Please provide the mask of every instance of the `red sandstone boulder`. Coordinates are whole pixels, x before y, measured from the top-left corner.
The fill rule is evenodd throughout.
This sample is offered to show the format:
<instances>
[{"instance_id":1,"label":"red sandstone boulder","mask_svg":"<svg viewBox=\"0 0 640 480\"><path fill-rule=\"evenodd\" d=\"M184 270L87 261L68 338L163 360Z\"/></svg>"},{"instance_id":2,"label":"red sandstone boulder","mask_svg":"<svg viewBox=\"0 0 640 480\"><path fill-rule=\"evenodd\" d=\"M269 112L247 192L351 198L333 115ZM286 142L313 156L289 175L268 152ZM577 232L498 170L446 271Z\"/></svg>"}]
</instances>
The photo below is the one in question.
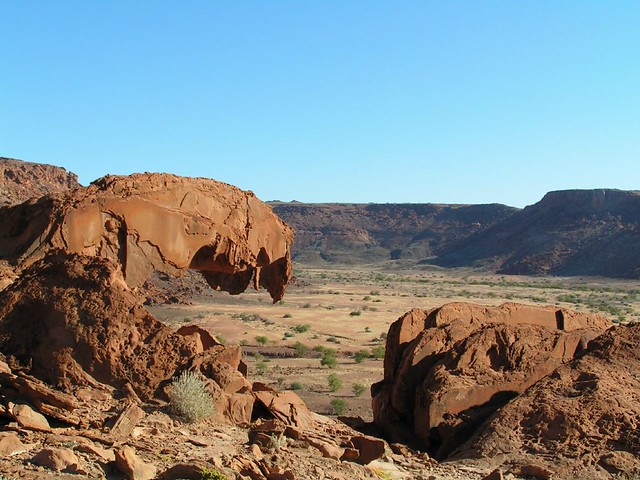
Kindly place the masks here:
<instances>
[{"instance_id":1,"label":"red sandstone boulder","mask_svg":"<svg viewBox=\"0 0 640 480\"><path fill-rule=\"evenodd\" d=\"M211 287L235 294L243 292L250 284L266 288L275 301L281 299L291 274L290 248L293 240L293 231L274 214L271 209L252 194L223 183L201 178L186 178L165 174L137 174L126 177L108 176L97 180L88 187L50 195L3 210L0 216L0 258L18 272L42 258L51 250L58 249L71 253L108 258L121 265L124 279L130 287L140 287L153 270L179 275L187 269L200 271ZM7 278L11 276L5 265L0 272Z\"/></svg>"},{"instance_id":2,"label":"red sandstone boulder","mask_svg":"<svg viewBox=\"0 0 640 480\"><path fill-rule=\"evenodd\" d=\"M480 423L497 409L585 349L588 342L611 325L608 320L598 316L581 314L551 307L534 307L509 303L495 308L461 303L453 303L428 311L413 310L391 325L387 339L384 380L372 387L374 420L391 440L414 444L443 459L457 446L469 438Z\"/></svg>"},{"instance_id":3,"label":"red sandstone boulder","mask_svg":"<svg viewBox=\"0 0 640 480\"><path fill-rule=\"evenodd\" d=\"M629 326L616 326L592 341L584 354L559 368L498 411L483 424L472 438L453 455L453 459L508 459L509 463L525 465L535 462L554 474L553 478L606 479L616 476L629 479L640 470L640 376L640 323Z\"/></svg>"},{"instance_id":4,"label":"red sandstone boulder","mask_svg":"<svg viewBox=\"0 0 640 480\"><path fill-rule=\"evenodd\" d=\"M118 264L104 258L73 255L50 256L26 269L19 279L7 288L0 297L0 348L13 370L25 371L50 384L69 390L76 386L104 383L124 390L129 383L139 397L145 400L163 394L163 388L176 374L186 369L200 371L211 380L220 402L224 402L225 410L234 412L234 418L244 411L243 421L250 421L252 397L244 391L250 385L239 370L243 366L239 347L227 347L211 342L211 335L199 329L182 330L189 335L179 334L163 324L146 311L142 305L143 299L125 284ZM243 406L235 409L232 404L237 394Z\"/></svg>"}]
</instances>

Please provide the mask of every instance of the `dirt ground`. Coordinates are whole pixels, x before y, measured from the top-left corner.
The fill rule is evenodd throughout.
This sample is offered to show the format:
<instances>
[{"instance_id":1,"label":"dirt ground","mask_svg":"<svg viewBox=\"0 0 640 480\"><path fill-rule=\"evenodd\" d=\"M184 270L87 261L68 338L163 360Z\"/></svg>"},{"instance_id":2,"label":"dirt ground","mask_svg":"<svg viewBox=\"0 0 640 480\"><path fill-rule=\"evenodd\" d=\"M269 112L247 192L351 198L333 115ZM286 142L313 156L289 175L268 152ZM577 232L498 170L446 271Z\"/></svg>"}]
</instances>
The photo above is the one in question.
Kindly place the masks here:
<instances>
[{"instance_id":1,"label":"dirt ground","mask_svg":"<svg viewBox=\"0 0 640 480\"><path fill-rule=\"evenodd\" d=\"M197 324L209 330L225 343L243 345L250 379L270 384L280 389L294 389L315 412L331 415L340 412L347 416L359 416L368 421L372 420L369 386L382 378L384 340L390 324L411 308L429 309L453 301L464 301L495 306L507 301L539 305L550 304L603 314L618 322L640 321L640 281L633 281L576 277L532 277L483 274L466 270L446 270L430 268L423 270L403 270L391 267L326 269L312 268L295 265L295 281L288 289L284 300L274 305L265 291L249 291L239 296L210 291L193 300L193 305L166 305L149 307L150 311L166 324L177 327L186 324ZM335 365L321 365L325 349L335 349ZM369 356L358 363L353 355L363 349ZM330 389L329 375L337 377Z\"/></svg>"}]
</instances>

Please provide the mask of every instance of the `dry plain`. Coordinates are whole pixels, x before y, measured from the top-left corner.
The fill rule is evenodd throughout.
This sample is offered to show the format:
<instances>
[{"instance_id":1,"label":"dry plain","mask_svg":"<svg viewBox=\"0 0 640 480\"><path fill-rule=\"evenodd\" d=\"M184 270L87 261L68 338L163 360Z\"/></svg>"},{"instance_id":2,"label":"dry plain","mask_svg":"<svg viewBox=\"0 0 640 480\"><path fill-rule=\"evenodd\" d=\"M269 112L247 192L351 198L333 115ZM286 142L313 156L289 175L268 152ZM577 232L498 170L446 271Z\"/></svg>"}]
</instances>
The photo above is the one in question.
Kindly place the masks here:
<instances>
[{"instance_id":1,"label":"dry plain","mask_svg":"<svg viewBox=\"0 0 640 480\"><path fill-rule=\"evenodd\" d=\"M284 300L273 305L266 291L248 291L238 297L206 289L188 305L161 305L148 308L161 320L174 328L187 324L197 324L209 330L225 343L242 345L251 380L267 383L279 389L294 389L313 410L328 415L339 413L371 420L369 386L382 378L384 339L391 323L412 308L430 309L449 302L460 301L489 305L513 302L537 305L560 305L580 311L589 311L607 316L615 322L640 321L640 282L600 278L504 276L460 269L403 269L393 265L351 268L322 268L294 265L295 280L288 288ZM335 365L332 360L321 361L332 356L326 349L335 351ZM355 353L363 351L370 356L363 359ZM335 379L330 386L329 376Z\"/></svg>"}]
</instances>

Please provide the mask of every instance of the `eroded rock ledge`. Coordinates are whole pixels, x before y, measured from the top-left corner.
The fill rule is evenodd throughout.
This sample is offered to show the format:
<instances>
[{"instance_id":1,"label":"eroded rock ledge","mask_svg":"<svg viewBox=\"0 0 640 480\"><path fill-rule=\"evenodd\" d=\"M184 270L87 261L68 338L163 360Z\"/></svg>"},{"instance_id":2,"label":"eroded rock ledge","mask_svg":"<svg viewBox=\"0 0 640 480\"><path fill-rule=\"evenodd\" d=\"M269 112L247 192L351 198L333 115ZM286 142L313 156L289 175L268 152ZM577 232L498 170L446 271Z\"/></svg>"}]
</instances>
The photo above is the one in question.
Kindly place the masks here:
<instances>
[{"instance_id":1,"label":"eroded rock ledge","mask_svg":"<svg viewBox=\"0 0 640 480\"><path fill-rule=\"evenodd\" d=\"M275 301L281 299L292 272L290 252L293 236L291 228L274 215L270 208L251 193L217 181L201 178L187 178L166 174L146 174L126 176L106 176L87 187L50 195L17 206L4 208L0 217L0 257L14 272L8 272L5 265L5 276L14 275L43 257L54 248L70 253L103 257L120 263L126 283L133 288L140 286L153 270L176 274L188 269L199 270L212 287L235 294L243 292L250 284L266 288Z\"/></svg>"}]
</instances>

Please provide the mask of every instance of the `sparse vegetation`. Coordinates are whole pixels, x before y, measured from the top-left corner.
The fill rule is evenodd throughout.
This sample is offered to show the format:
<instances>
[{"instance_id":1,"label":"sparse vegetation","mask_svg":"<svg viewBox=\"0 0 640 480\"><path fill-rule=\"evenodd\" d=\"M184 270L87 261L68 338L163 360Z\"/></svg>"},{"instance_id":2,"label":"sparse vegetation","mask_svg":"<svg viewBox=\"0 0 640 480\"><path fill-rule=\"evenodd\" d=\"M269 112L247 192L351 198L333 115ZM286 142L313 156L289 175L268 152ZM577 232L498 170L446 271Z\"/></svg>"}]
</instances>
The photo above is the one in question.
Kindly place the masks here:
<instances>
[{"instance_id":1,"label":"sparse vegetation","mask_svg":"<svg viewBox=\"0 0 640 480\"><path fill-rule=\"evenodd\" d=\"M330 368L334 368L337 364L337 360L335 352L330 349L328 349L323 352L323 356L320 362L322 366L326 366Z\"/></svg>"},{"instance_id":2,"label":"sparse vegetation","mask_svg":"<svg viewBox=\"0 0 640 480\"><path fill-rule=\"evenodd\" d=\"M355 383L351 386L355 396L358 397L362 395L366 389L366 386L360 383Z\"/></svg>"},{"instance_id":3,"label":"sparse vegetation","mask_svg":"<svg viewBox=\"0 0 640 480\"><path fill-rule=\"evenodd\" d=\"M200 471L201 476L201 480L228 480L227 476L221 472L215 469L210 469L204 466Z\"/></svg>"},{"instance_id":4,"label":"sparse vegetation","mask_svg":"<svg viewBox=\"0 0 640 480\"><path fill-rule=\"evenodd\" d=\"M329 387L332 392L336 392L342 388L343 384L342 380L334 373L333 373L328 376L328 383Z\"/></svg>"},{"instance_id":5,"label":"sparse vegetation","mask_svg":"<svg viewBox=\"0 0 640 480\"><path fill-rule=\"evenodd\" d=\"M331 400L330 404L332 408L335 415L342 415L344 412L346 405L346 403L344 399L336 398L332 400Z\"/></svg>"},{"instance_id":6,"label":"sparse vegetation","mask_svg":"<svg viewBox=\"0 0 640 480\"><path fill-rule=\"evenodd\" d=\"M355 362L357 363L361 363L366 359L370 357L370 353L367 349L362 349L355 353L354 358Z\"/></svg>"},{"instance_id":7,"label":"sparse vegetation","mask_svg":"<svg viewBox=\"0 0 640 480\"><path fill-rule=\"evenodd\" d=\"M267 345L269 341L267 336L261 335L260 336L256 336L255 339L257 343L263 346Z\"/></svg>"},{"instance_id":8,"label":"sparse vegetation","mask_svg":"<svg viewBox=\"0 0 640 480\"><path fill-rule=\"evenodd\" d=\"M169 389L168 393L171 411L181 419L188 423L196 423L214 414L213 400L209 392L205 383L199 374L193 372L185 371L173 380Z\"/></svg>"},{"instance_id":9,"label":"sparse vegetation","mask_svg":"<svg viewBox=\"0 0 640 480\"><path fill-rule=\"evenodd\" d=\"M361 315L361 311L359 310L354 310L356 311L351 311L349 315L352 316L359 316Z\"/></svg>"},{"instance_id":10,"label":"sparse vegetation","mask_svg":"<svg viewBox=\"0 0 640 480\"><path fill-rule=\"evenodd\" d=\"M379 360L384 359L385 353L385 347L383 346L378 346L371 349L371 357L377 360Z\"/></svg>"},{"instance_id":11,"label":"sparse vegetation","mask_svg":"<svg viewBox=\"0 0 640 480\"><path fill-rule=\"evenodd\" d=\"M290 386L290 390L296 391L300 391L304 390L304 385L303 383L298 381L293 381Z\"/></svg>"},{"instance_id":12,"label":"sparse vegetation","mask_svg":"<svg viewBox=\"0 0 640 480\"><path fill-rule=\"evenodd\" d=\"M310 330L310 325L308 324L303 324L305 325L299 324L291 328L298 333L304 333Z\"/></svg>"}]
</instances>

